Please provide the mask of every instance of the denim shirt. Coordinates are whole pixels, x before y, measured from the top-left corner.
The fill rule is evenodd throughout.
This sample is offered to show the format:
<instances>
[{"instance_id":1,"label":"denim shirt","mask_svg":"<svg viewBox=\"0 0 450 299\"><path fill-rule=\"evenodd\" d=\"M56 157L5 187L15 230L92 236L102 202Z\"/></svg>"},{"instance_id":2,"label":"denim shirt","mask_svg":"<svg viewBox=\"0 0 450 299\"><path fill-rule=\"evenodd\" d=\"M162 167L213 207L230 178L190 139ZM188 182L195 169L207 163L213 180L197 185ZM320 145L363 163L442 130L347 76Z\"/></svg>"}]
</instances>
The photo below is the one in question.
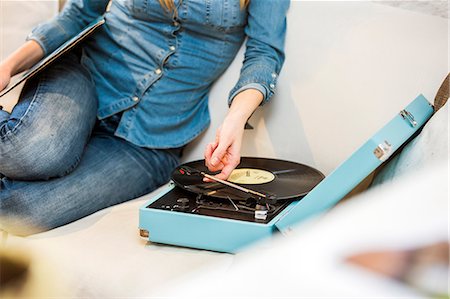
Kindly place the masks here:
<instances>
[{"instance_id":1,"label":"denim shirt","mask_svg":"<svg viewBox=\"0 0 450 299\"><path fill-rule=\"evenodd\" d=\"M173 148L183 146L201 133L209 125L208 94L214 81L222 74L233 60L243 41L247 37L245 57L238 82L229 94L229 104L239 92L249 88L258 89L264 96L263 103L269 100L273 94L278 76L284 61L284 44L286 28L286 15L290 0L251 0L247 8L241 9L239 0L175 0L176 12L169 12L163 9L158 0L113 0L109 10L105 13L109 0L70 0L60 14L48 22L38 25L26 39L38 41L46 55L80 31L93 20L103 14L106 21L102 27L84 42L81 63L89 69L96 87L99 105L97 115L100 120L123 111L121 120L115 134L137 145L152 148Z\"/></svg>"}]
</instances>

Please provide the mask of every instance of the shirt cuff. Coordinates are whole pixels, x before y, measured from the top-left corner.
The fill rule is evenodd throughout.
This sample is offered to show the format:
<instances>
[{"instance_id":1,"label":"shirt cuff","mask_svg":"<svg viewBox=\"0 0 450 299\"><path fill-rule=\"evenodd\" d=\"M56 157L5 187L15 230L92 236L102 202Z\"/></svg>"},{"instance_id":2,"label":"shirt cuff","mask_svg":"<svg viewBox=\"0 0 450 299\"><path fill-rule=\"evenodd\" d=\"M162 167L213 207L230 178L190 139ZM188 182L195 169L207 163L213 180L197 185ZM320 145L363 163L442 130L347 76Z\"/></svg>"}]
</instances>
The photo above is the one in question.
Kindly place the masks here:
<instances>
[{"instance_id":1,"label":"shirt cuff","mask_svg":"<svg viewBox=\"0 0 450 299\"><path fill-rule=\"evenodd\" d=\"M53 19L46 22L37 25L27 37L25 41L32 40L36 41L42 48L44 52L44 57L51 53L76 33L76 31L72 32L67 32L65 28L61 25L64 23L59 22L58 19Z\"/></svg>"},{"instance_id":2,"label":"shirt cuff","mask_svg":"<svg viewBox=\"0 0 450 299\"><path fill-rule=\"evenodd\" d=\"M268 92L266 88L261 84L257 83L249 83L232 92L229 97L228 102L228 104L230 107L235 96L239 94L241 92L248 89L255 89L259 91L263 94L263 99L262 103L264 103L266 101Z\"/></svg>"},{"instance_id":3,"label":"shirt cuff","mask_svg":"<svg viewBox=\"0 0 450 299\"><path fill-rule=\"evenodd\" d=\"M47 56L48 52L47 45L46 47L45 37L36 35L32 33L26 37L26 41L28 41L32 40L38 43L39 45L42 49L44 53L44 57Z\"/></svg>"},{"instance_id":4,"label":"shirt cuff","mask_svg":"<svg viewBox=\"0 0 450 299\"><path fill-rule=\"evenodd\" d=\"M228 102L231 106L231 103L239 91L250 88L255 88L263 93L264 97L262 103L261 101L261 106L268 102L273 95L275 90L278 77L278 73L275 71L276 67L270 65L252 64L250 65L245 65L241 71L240 77L237 83L230 93ZM249 86L255 86L253 87L247 87Z\"/></svg>"}]
</instances>

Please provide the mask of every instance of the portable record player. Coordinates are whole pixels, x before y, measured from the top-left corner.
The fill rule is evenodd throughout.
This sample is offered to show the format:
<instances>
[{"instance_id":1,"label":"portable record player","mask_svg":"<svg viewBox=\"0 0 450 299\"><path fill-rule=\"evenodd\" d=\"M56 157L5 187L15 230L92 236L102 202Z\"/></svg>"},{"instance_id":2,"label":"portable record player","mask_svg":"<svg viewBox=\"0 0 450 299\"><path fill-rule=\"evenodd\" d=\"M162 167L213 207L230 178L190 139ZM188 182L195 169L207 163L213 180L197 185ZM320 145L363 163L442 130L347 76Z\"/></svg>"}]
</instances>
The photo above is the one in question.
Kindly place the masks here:
<instances>
[{"instance_id":1,"label":"portable record player","mask_svg":"<svg viewBox=\"0 0 450 299\"><path fill-rule=\"evenodd\" d=\"M139 223L141 235L153 242L224 252L235 252L256 241L273 235L276 231L287 232L297 223L311 216L324 212L336 204L368 175L385 161L423 126L433 113L433 107L421 94L329 175L325 178L319 171L309 166L283 160L243 157L239 165L227 181L216 180L208 183L203 182L204 177L212 178L204 165L203 160L183 164L174 170L171 181L163 191L140 208Z\"/></svg>"}]
</instances>

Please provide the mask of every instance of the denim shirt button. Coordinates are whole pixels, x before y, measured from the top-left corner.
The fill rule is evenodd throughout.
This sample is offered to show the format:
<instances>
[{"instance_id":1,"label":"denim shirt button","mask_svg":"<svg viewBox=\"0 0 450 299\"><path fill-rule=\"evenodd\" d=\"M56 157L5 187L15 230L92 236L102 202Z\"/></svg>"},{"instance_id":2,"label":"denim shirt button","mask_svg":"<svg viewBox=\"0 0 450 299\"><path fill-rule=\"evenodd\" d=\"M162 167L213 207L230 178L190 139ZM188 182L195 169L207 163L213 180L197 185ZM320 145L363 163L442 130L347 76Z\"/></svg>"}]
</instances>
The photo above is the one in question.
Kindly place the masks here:
<instances>
[{"instance_id":1,"label":"denim shirt button","mask_svg":"<svg viewBox=\"0 0 450 299\"><path fill-rule=\"evenodd\" d=\"M159 68L155 70L155 73L158 75L162 73L162 70Z\"/></svg>"},{"instance_id":2,"label":"denim shirt button","mask_svg":"<svg viewBox=\"0 0 450 299\"><path fill-rule=\"evenodd\" d=\"M170 46L169 49L171 51L175 51L176 47L175 49L175 46Z\"/></svg>"},{"instance_id":3,"label":"denim shirt button","mask_svg":"<svg viewBox=\"0 0 450 299\"><path fill-rule=\"evenodd\" d=\"M138 102L139 100L140 99L136 96L133 96L132 99L134 102Z\"/></svg>"},{"instance_id":4,"label":"denim shirt button","mask_svg":"<svg viewBox=\"0 0 450 299\"><path fill-rule=\"evenodd\" d=\"M272 73L272 78L274 78L274 80L277 76L277 74L276 73Z\"/></svg>"},{"instance_id":5,"label":"denim shirt button","mask_svg":"<svg viewBox=\"0 0 450 299\"><path fill-rule=\"evenodd\" d=\"M274 85L273 83L269 85L271 89L274 89L275 87L275 83Z\"/></svg>"}]
</instances>

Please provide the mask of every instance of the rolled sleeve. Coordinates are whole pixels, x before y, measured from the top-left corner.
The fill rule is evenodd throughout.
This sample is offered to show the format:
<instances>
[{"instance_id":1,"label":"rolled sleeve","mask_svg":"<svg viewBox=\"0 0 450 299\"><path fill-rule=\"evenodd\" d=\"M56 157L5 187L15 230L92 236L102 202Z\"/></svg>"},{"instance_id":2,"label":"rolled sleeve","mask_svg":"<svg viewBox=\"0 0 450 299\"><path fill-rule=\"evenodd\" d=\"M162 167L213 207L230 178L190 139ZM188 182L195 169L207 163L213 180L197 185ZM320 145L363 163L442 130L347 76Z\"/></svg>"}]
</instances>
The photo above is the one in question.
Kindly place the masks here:
<instances>
[{"instance_id":1,"label":"rolled sleeve","mask_svg":"<svg viewBox=\"0 0 450 299\"><path fill-rule=\"evenodd\" d=\"M34 40L41 46L44 52L44 56L52 52L65 42L80 32L85 27L105 12L109 0L70 0L59 14L49 21L40 24L33 29L31 33L27 36L26 40Z\"/></svg>"},{"instance_id":2,"label":"rolled sleeve","mask_svg":"<svg viewBox=\"0 0 450 299\"><path fill-rule=\"evenodd\" d=\"M52 52L67 40L70 39L71 35L66 33L60 25L59 27L59 22L55 20L53 20L40 24L33 29L31 33L27 36L26 41L33 40L37 42L40 45L44 52L44 56Z\"/></svg>"},{"instance_id":3,"label":"rolled sleeve","mask_svg":"<svg viewBox=\"0 0 450 299\"><path fill-rule=\"evenodd\" d=\"M286 14L290 4L290 0L251 0L248 9L248 22L245 31L247 38L245 55L243 64L238 81L230 93L228 103L231 104L235 96L240 92L250 88L254 88L262 92L263 96L262 105L270 100L275 91L277 80L285 59L284 47L286 31Z\"/></svg>"},{"instance_id":4,"label":"rolled sleeve","mask_svg":"<svg viewBox=\"0 0 450 299\"><path fill-rule=\"evenodd\" d=\"M257 83L250 83L241 87L236 90L232 90L234 91L230 92L229 101L229 103L227 104L231 105L232 101L236 95L243 91L250 89L254 89L260 91L262 94L264 99L268 98L267 97L268 92L265 86L261 84Z\"/></svg>"}]
</instances>

